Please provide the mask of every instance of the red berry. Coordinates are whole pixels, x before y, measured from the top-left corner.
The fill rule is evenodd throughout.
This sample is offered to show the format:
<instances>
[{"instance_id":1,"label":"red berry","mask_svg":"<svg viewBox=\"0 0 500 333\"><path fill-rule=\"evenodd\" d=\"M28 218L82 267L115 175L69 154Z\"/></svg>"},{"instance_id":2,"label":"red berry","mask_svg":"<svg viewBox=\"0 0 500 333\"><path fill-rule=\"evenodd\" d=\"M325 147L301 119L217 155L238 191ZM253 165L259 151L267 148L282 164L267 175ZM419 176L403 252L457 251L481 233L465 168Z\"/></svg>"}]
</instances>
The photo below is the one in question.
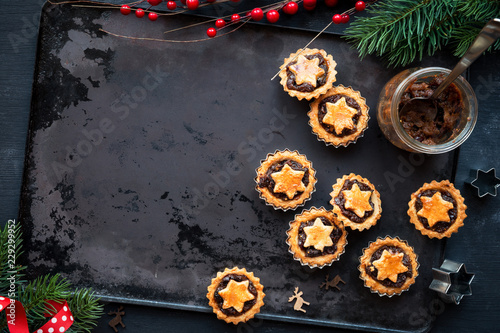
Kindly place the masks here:
<instances>
[{"instance_id":1,"label":"red berry","mask_svg":"<svg viewBox=\"0 0 500 333\"><path fill-rule=\"evenodd\" d=\"M217 21L216 19L215 25L217 28L221 28L225 26L226 22L222 19L218 19Z\"/></svg>"},{"instance_id":2,"label":"red berry","mask_svg":"<svg viewBox=\"0 0 500 333\"><path fill-rule=\"evenodd\" d=\"M130 6L126 5L122 5L124 6L121 6L120 10L121 14L125 15L129 15L131 12Z\"/></svg>"},{"instance_id":3,"label":"red berry","mask_svg":"<svg viewBox=\"0 0 500 333\"><path fill-rule=\"evenodd\" d=\"M174 1L168 1L167 4L167 8L170 10L175 10L177 6L176 2Z\"/></svg>"},{"instance_id":4,"label":"red berry","mask_svg":"<svg viewBox=\"0 0 500 333\"><path fill-rule=\"evenodd\" d=\"M217 33L217 30L215 28L211 27L212 28L208 28L207 31L207 36L211 38L215 37Z\"/></svg>"},{"instance_id":5,"label":"red berry","mask_svg":"<svg viewBox=\"0 0 500 333\"><path fill-rule=\"evenodd\" d=\"M363 11L366 7L366 5L364 1L357 1L355 5L356 12L357 11Z\"/></svg>"},{"instance_id":6,"label":"red berry","mask_svg":"<svg viewBox=\"0 0 500 333\"><path fill-rule=\"evenodd\" d=\"M341 23L348 23L350 18L348 14L342 14L341 17Z\"/></svg>"},{"instance_id":7,"label":"red berry","mask_svg":"<svg viewBox=\"0 0 500 333\"><path fill-rule=\"evenodd\" d=\"M269 23L275 23L279 20L279 16L280 16L278 11L276 10L271 10L266 13L266 18Z\"/></svg>"},{"instance_id":8,"label":"red berry","mask_svg":"<svg viewBox=\"0 0 500 333\"><path fill-rule=\"evenodd\" d=\"M194 10L198 8L199 4L199 0L186 0L186 4L189 10Z\"/></svg>"},{"instance_id":9,"label":"red berry","mask_svg":"<svg viewBox=\"0 0 500 333\"><path fill-rule=\"evenodd\" d=\"M331 7L333 7L337 5L338 4L338 0L325 0L325 2L326 6Z\"/></svg>"},{"instance_id":10,"label":"red berry","mask_svg":"<svg viewBox=\"0 0 500 333\"><path fill-rule=\"evenodd\" d=\"M135 12L135 16L139 18L140 18L144 17L145 13L143 9L137 9Z\"/></svg>"},{"instance_id":11,"label":"red berry","mask_svg":"<svg viewBox=\"0 0 500 333\"><path fill-rule=\"evenodd\" d=\"M289 15L293 15L297 13L298 9L298 5L296 2L290 1L283 7L283 11L287 14Z\"/></svg>"},{"instance_id":12,"label":"red berry","mask_svg":"<svg viewBox=\"0 0 500 333\"><path fill-rule=\"evenodd\" d=\"M315 0L304 0L303 3L304 8L307 10L313 10L316 6L317 1Z\"/></svg>"},{"instance_id":13,"label":"red berry","mask_svg":"<svg viewBox=\"0 0 500 333\"><path fill-rule=\"evenodd\" d=\"M332 18L332 20L334 24L338 24L342 23L342 18L340 14L334 14Z\"/></svg>"},{"instance_id":14,"label":"red berry","mask_svg":"<svg viewBox=\"0 0 500 333\"><path fill-rule=\"evenodd\" d=\"M155 6L159 5L162 1L163 0L147 0L150 5Z\"/></svg>"},{"instance_id":15,"label":"red berry","mask_svg":"<svg viewBox=\"0 0 500 333\"><path fill-rule=\"evenodd\" d=\"M148 19L151 21L156 21L158 17L158 14L153 12L150 12L148 15Z\"/></svg>"},{"instance_id":16,"label":"red berry","mask_svg":"<svg viewBox=\"0 0 500 333\"><path fill-rule=\"evenodd\" d=\"M259 21L263 19L264 15L263 10L260 8L254 8L251 12L251 18L255 21Z\"/></svg>"},{"instance_id":17,"label":"red berry","mask_svg":"<svg viewBox=\"0 0 500 333\"><path fill-rule=\"evenodd\" d=\"M238 22L240 19L240 15L236 14L233 14L231 17L231 21L234 22Z\"/></svg>"}]
</instances>

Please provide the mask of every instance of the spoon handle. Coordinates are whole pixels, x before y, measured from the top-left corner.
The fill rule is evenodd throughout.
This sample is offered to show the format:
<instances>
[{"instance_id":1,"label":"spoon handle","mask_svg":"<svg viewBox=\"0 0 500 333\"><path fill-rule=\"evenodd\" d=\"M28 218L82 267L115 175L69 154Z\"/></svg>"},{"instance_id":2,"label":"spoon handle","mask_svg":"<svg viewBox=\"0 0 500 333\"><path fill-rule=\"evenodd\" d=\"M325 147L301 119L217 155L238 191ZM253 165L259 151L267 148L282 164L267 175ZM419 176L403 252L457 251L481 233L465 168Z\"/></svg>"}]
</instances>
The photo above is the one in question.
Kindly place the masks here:
<instances>
[{"instance_id":1,"label":"spoon handle","mask_svg":"<svg viewBox=\"0 0 500 333\"><path fill-rule=\"evenodd\" d=\"M452 71L440 85L436 89L430 98L435 98L450 84L474 62L484 51L500 37L500 18L496 18L490 20L484 27L459 62Z\"/></svg>"}]
</instances>

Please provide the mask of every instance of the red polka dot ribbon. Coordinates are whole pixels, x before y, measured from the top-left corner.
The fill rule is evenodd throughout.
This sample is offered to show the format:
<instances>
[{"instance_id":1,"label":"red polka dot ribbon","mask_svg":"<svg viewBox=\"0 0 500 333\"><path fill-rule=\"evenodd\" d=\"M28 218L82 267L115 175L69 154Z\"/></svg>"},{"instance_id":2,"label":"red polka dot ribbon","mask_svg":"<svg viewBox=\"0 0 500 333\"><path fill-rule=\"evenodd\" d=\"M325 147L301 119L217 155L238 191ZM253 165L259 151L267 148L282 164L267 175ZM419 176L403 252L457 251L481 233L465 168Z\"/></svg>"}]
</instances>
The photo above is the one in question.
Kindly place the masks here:
<instances>
[{"instance_id":1,"label":"red polka dot ribbon","mask_svg":"<svg viewBox=\"0 0 500 333\"><path fill-rule=\"evenodd\" d=\"M46 300L47 303L51 305L53 311L49 311L44 315L51 318L47 323L40 328L34 331L33 333L61 333L66 331L73 323L74 319L66 301L58 302L50 300ZM28 325L25 311L23 305L19 301L0 296L0 311L6 310L7 321L10 333L29 333Z\"/></svg>"}]
</instances>

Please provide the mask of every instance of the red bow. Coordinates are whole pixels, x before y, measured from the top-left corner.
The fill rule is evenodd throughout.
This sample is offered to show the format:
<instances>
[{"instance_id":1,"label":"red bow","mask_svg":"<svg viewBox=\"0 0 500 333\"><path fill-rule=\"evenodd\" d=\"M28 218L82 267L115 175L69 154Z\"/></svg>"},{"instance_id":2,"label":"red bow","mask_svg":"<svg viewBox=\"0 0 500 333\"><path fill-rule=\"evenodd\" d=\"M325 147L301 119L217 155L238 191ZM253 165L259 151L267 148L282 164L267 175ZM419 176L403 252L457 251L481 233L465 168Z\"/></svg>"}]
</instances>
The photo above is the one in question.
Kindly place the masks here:
<instances>
[{"instance_id":1,"label":"red bow","mask_svg":"<svg viewBox=\"0 0 500 333\"><path fill-rule=\"evenodd\" d=\"M68 306L67 301L59 302L50 300L45 300L54 309L45 314L46 317L52 317L46 324L33 332L34 333L61 333L66 331L73 323L74 319ZM19 301L0 296L0 311L6 310L7 321L10 333L29 333L28 324L25 311L23 305Z\"/></svg>"}]
</instances>

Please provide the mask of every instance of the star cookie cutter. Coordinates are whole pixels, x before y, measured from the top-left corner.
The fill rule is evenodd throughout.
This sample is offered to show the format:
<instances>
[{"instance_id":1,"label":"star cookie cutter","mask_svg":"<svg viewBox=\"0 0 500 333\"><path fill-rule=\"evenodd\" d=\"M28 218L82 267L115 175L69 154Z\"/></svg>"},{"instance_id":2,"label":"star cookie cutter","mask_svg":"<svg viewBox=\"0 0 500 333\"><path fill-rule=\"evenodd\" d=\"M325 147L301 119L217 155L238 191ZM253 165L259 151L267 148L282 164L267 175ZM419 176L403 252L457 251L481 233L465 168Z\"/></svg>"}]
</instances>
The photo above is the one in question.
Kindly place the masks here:
<instances>
[{"instance_id":1,"label":"star cookie cutter","mask_svg":"<svg viewBox=\"0 0 500 333\"><path fill-rule=\"evenodd\" d=\"M450 303L453 302L458 305L464 296L472 296L471 283L475 276L474 274L467 272L465 265L451 260L445 259L439 269L433 267L433 280L428 288L435 291L445 300Z\"/></svg>"},{"instance_id":2,"label":"star cookie cutter","mask_svg":"<svg viewBox=\"0 0 500 333\"><path fill-rule=\"evenodd\" d=\"M497 194L497 189L500 185L500 178L497 177L495 168L492 168L486 171L479 169L476 170L475 177L470 179L466 182L476 189L477 189L477 195L481 198L487 195L490 195L496 198Z\"/></svg>"}]
</instances>

